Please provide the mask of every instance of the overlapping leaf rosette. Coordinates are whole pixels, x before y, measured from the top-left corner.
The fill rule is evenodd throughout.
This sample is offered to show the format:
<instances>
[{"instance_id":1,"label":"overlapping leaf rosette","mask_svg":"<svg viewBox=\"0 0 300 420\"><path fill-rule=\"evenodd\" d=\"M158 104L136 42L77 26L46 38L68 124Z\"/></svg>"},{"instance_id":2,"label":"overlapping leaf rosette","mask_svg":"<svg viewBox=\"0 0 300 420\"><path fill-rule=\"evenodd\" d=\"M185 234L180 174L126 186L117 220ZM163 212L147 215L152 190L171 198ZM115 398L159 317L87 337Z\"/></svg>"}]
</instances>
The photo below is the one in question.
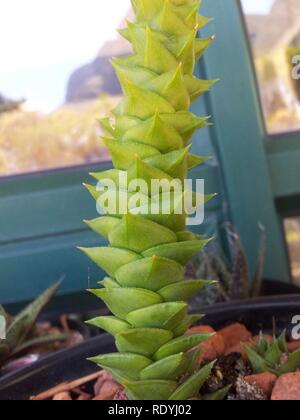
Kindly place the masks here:
<instances>
[{"instance_id":1,"label":"overlapping leaf rosette","mask_svg":"<svg viewBox=\"0 0 300 420\"><path fill-rule=\"evenodd\" d=\"M206 366L198 372L193 373L194 359L192 349L209 336L204 334L185 334L189 327L200 319L201 315L188 315L188 300L208 283L202 279L184 280L186 263L206 245L206 240L186 230L187 209L181 210L187 191L174 189L171 194L162 187L156 195L150 194L152 180L182 181L187 178L188 171L206 160L190 153L190 140L197 129L207 126L207 118L200 118L189 111L192 102L209 89L215 81L200 80L193 76L196 62L214 38L199 39L196 34L209 20L199 14L200 0L131 0L137 17L135 23L128 22L127 28L120 32L133 46L133 55L114 59L112 62L120 81L124 95L122 102L113 112L113 118L102 119L101 123L108 135L103 139L111 153L114 169L92 174L100 184L107 179L114 182L115 188L109 187L102 189L88 185L88 189L101 208L110 196L117 197L116 207L103 216L87 223L94 231L108 240L109 247L82 249L97 265L107 272L109 277L100 282L101 288L91 291L104 301L113 315L96 318L89 322L114 335L118 352L97 357L92 360L110 372L116 380L123 384L130 399L145 400L183 400L195 397L211 371L212 365ZM143 185L133 185L136 179L145 181ZM153 212L153 201L158 205L159 211ZM164 212L165 204L171 207L168 215ZM184 376L189 378L182 382Z\"/></svg>"}]
</instances>

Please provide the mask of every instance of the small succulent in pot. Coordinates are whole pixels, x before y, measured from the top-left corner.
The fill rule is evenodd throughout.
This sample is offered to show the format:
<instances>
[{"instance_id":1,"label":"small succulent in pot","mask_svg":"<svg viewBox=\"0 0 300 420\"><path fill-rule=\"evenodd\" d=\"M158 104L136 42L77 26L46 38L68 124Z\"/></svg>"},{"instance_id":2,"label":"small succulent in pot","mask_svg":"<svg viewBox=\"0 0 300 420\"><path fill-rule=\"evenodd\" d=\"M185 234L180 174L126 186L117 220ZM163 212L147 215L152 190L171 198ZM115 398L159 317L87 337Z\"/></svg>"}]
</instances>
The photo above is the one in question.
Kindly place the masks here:
<instances>
[{"instance_id":1,"label":"small succulent in pot","mask_svg":"<svg viewBox=\"0 0 300 420\"><path fill-rule=\"evenodd\" d=\"M212 305L216 303L255 298L260 295L262 288L266 248L266 236L265 229L261 226L261 235L255 274L251 279L248 260L239 233L229 222L221 227L224 234L224 241L227 246L223 248L214 242L199 253L188 265L186 274L188 278L198 277L207 279L216 280L216 282L207 288L201 293L193 298L192 306L196 308L198 306ZM229 250L229 257L227 254L227 247Z\"/></svg>"},{"instance_id":2,"label":"small succulent in pot","mask_svg":"<svg viewBox=\"0 0 300 420\"><path fill-rule=\"evenodd\" d=\"M295 372L300 366L300 350L297 350L292 353L288 353L288 347L286 339L286 330L277 339L274 335L273 339L268 341L261 332L258 344L254 344L245 348L250 362L255 373L263 373L268 372L276 374L278 376L288 373Z\"/></svg>"},{"instance_id":3,"label":"small succulent in pot","mask_svg":"<svg viewBox=\"0 0 300 420\"><path fill-rule=\"evenodd\" d=\"M124 96L123 102L113 111L113 119L104 119L100 122L109 136L103 139L111 153L114 169L92 174L98 182L109 179L117 185L116 189L107 188L104 192L91 185L86 186L99 205L118 191L117 208L107 212L103 217L87 222L91 229L108 240L110 246L97 248L80 248L109 275L101 283L102 288L91 291L106 303L113 315L98 318L89 322L114 335L118 353L108 354L90 359L111 373L116 380L124 386L130 399L184 400L196 397L212 368L211 363L192 375L193 359L189 351L211 334L186 334L189 327L199 319L202 315L189 315L187 301L210 282L199 279L184 280L186 263L209 242L186 230L187 213L176 206L184 200L185 190L173 195L170 214L163 214L162 208L169 200L162 191L155 197L160 209L157 213L152 213L148 195L143 189L131 190L122 188L120 179L125 176L129 182L140 178L148 187L152 180L184 181L190 169L205 162L205 158L190 153L190 140L197 129L207 126L207 118L197 116L189 111L190 105L213 85L215 81L200 80L193 75L196 63L214 38L201 39L197 37L198 32L209 20L199 14L200 0L132 0L136 21L120 32L134 46L132 55L113 60L113 65L120 80ZM139 191L140 205L131 199ZM181 382L187 371L191 373L185 381Z\"/></svg>"},{"instance_id":4,"label":"small succulent in pot","mask_svg":"<svg viewBox=\"0 0 300 420\"><path fill-rule=\"evenodd\" d=\"M36 336L34 333L36 321L45 307L54 296L59 287L60 283L56 283L39 296L39 297L18 314L14 317L10 316L0 304L0 315L4 317L6 321L6 336L5 340L0 340L0 368L8 361L19 356L34 347L36 347L51 344L55 342L65 341L68 339L68 335L64 334L57 334L53 335L49 334L41 336Z\"/></svg>"}]
</instances>

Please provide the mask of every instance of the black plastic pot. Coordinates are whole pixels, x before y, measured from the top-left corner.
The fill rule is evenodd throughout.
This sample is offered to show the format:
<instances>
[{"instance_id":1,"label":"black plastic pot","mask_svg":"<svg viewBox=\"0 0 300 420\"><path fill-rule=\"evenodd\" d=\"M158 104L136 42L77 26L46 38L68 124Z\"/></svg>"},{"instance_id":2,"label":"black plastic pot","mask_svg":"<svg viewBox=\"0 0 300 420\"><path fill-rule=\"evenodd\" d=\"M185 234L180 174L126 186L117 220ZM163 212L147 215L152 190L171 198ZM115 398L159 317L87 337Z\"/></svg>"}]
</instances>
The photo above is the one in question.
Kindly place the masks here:
<instances>
[{"instance_id":1,"label":"black plastic pot","mask_svg":"<svg viewBox=\"0 0 300 420\"><path fill-rule=\"evenodd\" d=\"M291 283L288 283L275 280L274 280L267 279L262 282L262 286L260 295L265 297L268 296L278 296L294 294L300 294L300 288L295 285Z\"/></svg>"},{"instance_id":2,"label":"black plastic pot","mask_svg":"<svg viewBox=\"0 0 300 420\"><path fill-rule=\"evenodd\" d=\"M113 339L104 333L74 348L61 351L45 359L38 362L32 366L0 379L0 400L28 400L30 397L61 383L74 380L97 371L97 367L85 359L99 354L115 351ZM278 332L287 329L289 333L293 327L292 318L296 315L300 315L300 295L289 295L291 296L274 297L217 305L210 307L202 308L202 312L207 314L203 322L219 329L232 323L239 322L244 324L255 334L262 330L266 333L272 332L275 318Z\"/></svg>"}]
</instances>

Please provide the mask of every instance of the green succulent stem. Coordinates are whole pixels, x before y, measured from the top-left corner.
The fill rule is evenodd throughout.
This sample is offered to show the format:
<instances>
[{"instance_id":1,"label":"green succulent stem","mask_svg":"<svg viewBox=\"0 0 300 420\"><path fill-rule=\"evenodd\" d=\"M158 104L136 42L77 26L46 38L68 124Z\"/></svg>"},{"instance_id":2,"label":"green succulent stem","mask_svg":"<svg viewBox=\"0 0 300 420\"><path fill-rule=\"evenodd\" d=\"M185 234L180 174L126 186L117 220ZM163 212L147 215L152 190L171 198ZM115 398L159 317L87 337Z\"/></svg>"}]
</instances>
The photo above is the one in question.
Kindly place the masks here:
<instances>
[{"instance_id":1,"label":"green succulent stem","mask_svg":"<svg viewBox=\"0 0 300 420\"><path fill-rule=\"evenodd\" d=\"M90 174L99 182L108 179L116 183L118 192L117 206L102 217L91 221L86 221L90 228L110 242L108 247L80 249L109 275L99 284L103 287L90 291L104 301L113 315L96 318L89 322L114 336L118 353L108 354L90 359L111 373L125 388L130 399L149 400L177 400L195 398L211 371L212 364L205 367L183 383L178 382L186 372L191 371L191 349L211 336L206 334L186 334L189 327L201 317L188 315L188 300L209 283L200 279L184 281L185 264L209 242L186 230L187 212L179 213L177 205L181 204L185 194L182 190L173 194L170 214L163 214L162 207L169 199L162 189L156 198L159 208L158 213L153 214L150 210L147 188L123 190L122 179L125 175L130 182L141 178L148 187L153 179L173 181L186 179L190 169L205 162L205 158L190 153L190 141L196 130L208 125L207 117L199 117L189 111L191 104L217 81L200 80L194 76L195 65L214 38L199 39L197 33L209 20L198 13L202 1L194 0L131 0L136 16L135 22L127 22L127 27L119 32L133 45L133 53L129 56L113 59L112 64L118 76L124 96L120 104L113 112L113 119L103 118L100 123L107 134L103 139L111 154L114 168L108 171ZM116 189L106 188L103 192L91 185L86 185L88 190L100 206L116 193ZM138 202L134 200L139 190Z\"/></svg>"}]
</instances>

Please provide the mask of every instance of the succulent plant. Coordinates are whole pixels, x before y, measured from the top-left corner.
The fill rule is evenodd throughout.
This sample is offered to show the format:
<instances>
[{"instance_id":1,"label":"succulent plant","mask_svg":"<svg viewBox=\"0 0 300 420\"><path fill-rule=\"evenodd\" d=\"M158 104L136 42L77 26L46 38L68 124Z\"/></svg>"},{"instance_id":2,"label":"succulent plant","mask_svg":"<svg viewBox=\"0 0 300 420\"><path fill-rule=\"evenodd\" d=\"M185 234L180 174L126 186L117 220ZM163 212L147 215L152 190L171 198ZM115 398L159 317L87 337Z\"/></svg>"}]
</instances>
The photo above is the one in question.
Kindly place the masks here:
<instances>
[{"instance_id":1,"label":"succulent plant","mask_svg":"<svg viewBox=\"0 0 300 420\"><path fill-rule=\"evenodd\" d=\"M205 289L205 291L194 298L192 303L193 307L215 304L215 303L254 298L258 297L261 293L265 261L266 243L266 234L264 228L260 226L261 236L255 275L252 280L246 254L239 234L231 224L226 223L224 230L225 239L229 249L229 258L226 256L227 252L215 243L203 250L189 263L187 271L187 277L197 277L216 280L216 284L213 284Z\"/></svg>"},{"instance_id":2,"label":"succulent plant","mask_svg":"<svg viewBox=\"0 0 300 420\"><path fill-rule=\"evenodd\" d=\"M112 61L122 87L124 98L120 104L113 112L113 119L107 118L100 121L108 136L103 139L111 153L114 169L91 175L99 182L109 179L116 183L119 196L116 209L107 211L104 216L87 222L91 229L108 240L109 247L79 248L109 275L100 284L102 288L90 291L104 301L113 315L96 318L89 322L114 335L118 353L108 354L90 359L110 372L125 388L130 399L147 400L183 400L196 397L212 368L211 364L193 374L193 358L188 352L211 335L207 334L185 334L189 327L199 319L202 315L189 315L187 301L210 282L200 279L184 280L185 264L205 246L208 241L186 230L186 212L178 210L177 204L182 204L186 191L167 196L162 191L150 201L156 200L161 205L157 214L152 212L148 196L143 188L125 190L120 181L125 174L129 182L136 179L142 179L148 187L153 179L170 181L187 179L188 170L204 162L205 158L190 154L190 140L197 129L207 126L207 118L198 117L189 111L191 103L210 88L216 81L200 80L193 76L195 64L214 38L201 39L197 37L198 32L209 20L199 14L200 0L131 0L136 16L135 23L128 22L128 27L120 32L133 46L133 54ZM109 187L104 191L91 185L86 185L99 206L104 207L104 201L117 192ZM163 214L162 205L172 203L170 214ZM187 372L191 373L187 380L182 382Z\"/></svg>"},{"instance_id":3,"label":"succulent plant","mask_svg":"<svg viewBox=\"0 0 300 420\"><path fill-rule=\"evenodd\" d=\"M251 346L246 347L247 354L253 369L255 373L263 373L268 372L276 374L278 376L287 373L295 372L300 366L300 349L292 353L289 353L286 338L286 330L278 338L274 336L272 341L267 340L261 332L258 344L254 344Z\"/></svg>"},{"instance_id":4,"label":"succulent plant","mask_svg":"<svg viewBox=\"0 0 300 420\"><path fill-rule=\"evenodd\" d=\"M8 360L13 357L15 357L32 347L48 344L59 341L64 341L68 338L66 334L56 335L47 335L40 337L35 337L33 333L35 324L42 311L54 296L60 284L61 283L56 283L39 296L35 301L30 304L15 317L9 316L0 304L0 315L6 319L6 340L0 340L0 367Z\"/></svg>"}]
</instances>

